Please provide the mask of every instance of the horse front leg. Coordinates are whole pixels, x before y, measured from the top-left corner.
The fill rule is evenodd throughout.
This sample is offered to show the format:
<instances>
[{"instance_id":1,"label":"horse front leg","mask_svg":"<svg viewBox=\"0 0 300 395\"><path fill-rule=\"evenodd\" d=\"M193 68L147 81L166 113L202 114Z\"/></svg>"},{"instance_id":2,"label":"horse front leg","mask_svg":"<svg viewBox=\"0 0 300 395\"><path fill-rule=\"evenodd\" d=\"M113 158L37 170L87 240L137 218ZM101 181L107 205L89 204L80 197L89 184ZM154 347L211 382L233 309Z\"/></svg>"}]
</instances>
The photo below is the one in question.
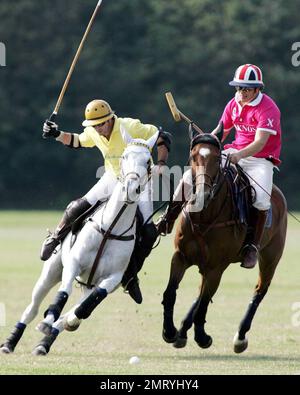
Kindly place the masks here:
<instances>
[{"instance_id":1,"label":"horse front leg","mask_svg":"<svg viewBox=\"0 0 300 395\"><path fill-rule=\"evenodd\" d=\"M112 274L105 279L88 294L86 294L84 300L78 305L74 311L67 315L66 319L64 321L64 329L71 331L75 331L80 325L82 320L87 319L101 302L120 285L125 269L123 269L116 273Z\"/></svg>"},{"instance_id":2,"label":"horse front leg","mask_svg":"<svg viewBox=\"0 0 300 395\"><path fill-rule=\"evenodd\" d=\"M246 334L251 328L252 322L259 306L266 294L270 285L276 269L282 254L279 247L279 253L274 253L275 249L274 246L271 248L269 247L262 251L259 262L259 279L252 299L249 305L245 315L242 320L240 324L238 332L235 335L233 340L234 350L235 353L241 353L245 351L248 347L248 340ZM280 240L275 244L278 248L280 245Z\"/></svg>"},{"instance_id":3,"label":"horse front leg","mask_svg":"<svg viewBox=\"0 0 300 395\"><path fill-rule=\"evenodd\" d=\"M209 303L212 301L212 298L217 290L224 270L219 267L209 271L203 277L202 284L199 299L198 297L197 303L194 307L193 312L194 334L194 339L198 345L202 348L209 348L212 344L213 340L211 336L206 333L205 329L206 317Z\"/></svg>"},{"instance_id":4,"label":"horse front leg","mask_svg":"<svg viewBox=\"0 0 300 395\"><path fill-rule=\"evenodd\" d=\"M178 332L177 338L173 345L176 348L182 348L186 346L187 342L187 334L188 330L192 327L195 310L197 306L199 301L199 296L193 303L188 313L181 323L181 326Z\"/></svg>"},{"instance_id":5,"label":"horse front leg","mask_svg":"<svg viewBox=\"0 0 300 395\"><path fill-rule=\"evenodd\" d=\"M35 348L33 349L32 354L36 356L45 356L49 353L52 346L56 340L58 336L62 333L65 328L65 322L69 314L74 313L75 309L80 305L80 303L93 291L88 289L84 286L81 286L82 294L79 303L73 307L65 314L60 316L58 320L54 323L52 327L51 334L46 336L42 338ZM76 329L71 329L74 330Z\"/></svg>"},{"instance_id":6,"label":"horse front leg","mask_svg":"<svg viewBox=\"0 0 300 395\"><path fill-rule=\"evenodd\" d=\"M162 304L164 307L163 312L164 316L163 321L163 329L162 336L164 340L168 343L173 343L177 340L178 332L174 324L173 316L174 314L174 308L176 300L176 292L185 272L188 267L185 260L184 256L180 251L176 251L172 257L170 275L168 284L166 290L164 291Z\"/></svg>"},{"instance_id":7,"label":"horse front leg","mask_svg":"<svg viewBox=\"0 0 300 395\"><path fill-rule=\"evenodd\" d=\"M59 318L63 309L67 303L68 299L72 292L72 284L75 279L80 273L80 269L79 265L76 260L72 260L70 264L66 265L63 270L62 283L52 304L50 304L44 314L44 320L37 325L36 329L48 336L50 335L52 330L52 326Z\"/></svg>"},{"instance_id":8,"label":"horse front leg","mask_svg":"<svg viewBox=\"0 0 300 395\"><path fill-rule=\"evenodd\" d=\"M20 321L18 321L11 333L2 346L1 344L0 350L2 353L9 354L14 352L15 348L20 340L28 324L32 322L35 317L37 316L40 305L46 296L53 287L60 281L62 272L61 255L57 254L52 256L49 260L44 263L43 269L41 274L33 290L32 295L31 302L25 310L22 315Z\"/></svg>"}]
</instances>

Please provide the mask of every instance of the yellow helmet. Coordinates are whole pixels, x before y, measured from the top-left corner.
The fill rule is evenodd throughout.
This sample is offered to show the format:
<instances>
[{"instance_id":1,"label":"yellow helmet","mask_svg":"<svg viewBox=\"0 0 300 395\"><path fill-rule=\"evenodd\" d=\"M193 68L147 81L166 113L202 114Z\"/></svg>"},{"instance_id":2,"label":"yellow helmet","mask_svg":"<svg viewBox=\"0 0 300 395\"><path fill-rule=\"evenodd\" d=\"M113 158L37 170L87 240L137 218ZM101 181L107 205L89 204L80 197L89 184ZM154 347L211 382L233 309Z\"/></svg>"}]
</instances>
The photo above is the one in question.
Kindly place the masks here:
<instances>
[{"instance_id":1,"label":"yellow helmet","mask_svg":"<svg viewBox=\"0 0 300 395\"><path fill-rule=\"evenodd\" d=\"M91 126L95 126L104 122L105 122L114 117L115 112L113 111L112 110L110 106L106 101L102 100L94 100L88 104L86 108L85 115L86 120L81 124L85 127Z\"/></svg>"}]
</instances>

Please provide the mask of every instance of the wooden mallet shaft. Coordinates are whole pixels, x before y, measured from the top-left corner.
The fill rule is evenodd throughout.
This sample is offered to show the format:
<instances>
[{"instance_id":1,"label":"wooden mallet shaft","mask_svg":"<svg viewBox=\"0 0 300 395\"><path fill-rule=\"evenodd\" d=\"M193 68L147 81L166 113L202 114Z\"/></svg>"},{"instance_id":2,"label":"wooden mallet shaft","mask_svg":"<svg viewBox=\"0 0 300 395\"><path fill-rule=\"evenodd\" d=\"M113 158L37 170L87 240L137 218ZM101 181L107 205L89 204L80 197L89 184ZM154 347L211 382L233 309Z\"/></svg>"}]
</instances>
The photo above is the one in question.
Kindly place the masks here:
<instances>
[{"instance_id":1,"label":"wooden mallet shaft","mask_svg":"<svg viewBox=\"0 0 300 395\"><path fill-rule=\"evenodd\" d=\"M54 119L58 113L60 107L66 91L70 81L72 75L79 58L86 40L89 33L93 24L97 14L103 0L99 0L91 18L84 34L71 65L63 86L55 107L54 111L49 119L50 121Z\"/></svg>"}]
</instances>

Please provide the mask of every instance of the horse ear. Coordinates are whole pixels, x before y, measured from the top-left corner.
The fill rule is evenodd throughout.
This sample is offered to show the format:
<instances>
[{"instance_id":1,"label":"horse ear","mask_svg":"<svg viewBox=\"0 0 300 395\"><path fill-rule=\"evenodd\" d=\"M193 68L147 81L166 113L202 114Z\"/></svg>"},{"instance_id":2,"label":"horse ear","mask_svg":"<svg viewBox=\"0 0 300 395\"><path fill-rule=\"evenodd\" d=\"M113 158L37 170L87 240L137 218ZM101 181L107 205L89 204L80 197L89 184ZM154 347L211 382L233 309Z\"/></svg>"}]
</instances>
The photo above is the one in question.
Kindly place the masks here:
<instances>
[{"instance_id":1,"label":"horse ear","mask_svg":"<svg viewBox=\"0 0 300 395\"><path fill-rule=\"evenodd\" d=\"M121 122L120 129L121 135L125 144L127 145L131 143L133 140L133 139L127 131L124 125Z\"/></svg>"},{"instance_id":2,"label":"horse ear","mask_svg":"<svg viewBox=\"0 0 300 395\"><path fill-rule=\"evenodd\" d=\"M147 145L152 149L156 143L158 139L160 131L159 133L159 129L148 141L147 139Z\"/></svg>"},{"instance_id":3,"label":"horse ear","mask_svg":"<svg viewBox=\"0 0 300 395\"><path fill-rule=\"evenodd\" d=\"M214 135L219 139L220 142L222 142L223 137L224 133L224 125L222 121L221 121L217 127L210 133Z\"/></svg>"}]
</instances>

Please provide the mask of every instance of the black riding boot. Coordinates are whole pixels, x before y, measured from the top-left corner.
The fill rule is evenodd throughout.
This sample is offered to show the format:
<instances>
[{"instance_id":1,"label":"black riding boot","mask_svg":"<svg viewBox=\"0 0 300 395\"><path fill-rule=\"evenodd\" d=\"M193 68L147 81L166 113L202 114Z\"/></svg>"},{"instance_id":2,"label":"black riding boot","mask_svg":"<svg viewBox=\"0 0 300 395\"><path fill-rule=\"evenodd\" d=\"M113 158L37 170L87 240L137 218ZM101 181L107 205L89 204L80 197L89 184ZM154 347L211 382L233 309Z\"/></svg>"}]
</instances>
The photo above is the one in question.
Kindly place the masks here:
<instances>
[{"instance_id":1,"label":"black riding boot","mask_svg":"<svg viewBox=\"0 0 300 395\"><path fill-rule=\"evenodd\" d=\"M156 224L156 226L158 234L165 235L172 233L172 232L175 222L179 215L182 209L182 202L174 201L167 207L167 208L164 214L161 216Z\"/></svg>"},{"instance_id":2,"label":"black riding boot","mask_svg":"<svg viewBox=\"0 0 300 395\"><path fill-rule=\"evenodd\" d=\"M51 234L47 237L42 246L41 253L41 260L44 261L48 260L51 256L53 252L60 242L63 240L70 230L71 226L76 219L85 212L92 206L85 198L82 198L77 200L70 203L67 208L65 212L61 221L56 229L53 234Z\"/></svg>"},{"instance_id":3,"label":"black riding boot","mask_svg":"<svg viewBox=\"0 0 300 395\"><path fill-rule=\"evenodd\" d=\"M254 268L257 263L260 247L261 242L263 235L265 225L267 218L268 210L264 211L259 211L261 210L254 209L251 216L251 222L249 225L248 232L242 252L242 260L241 267L249 269Z\"/></svg>"},{"instance_id":4,"label":"black riding boot","mask_svg":"<svg viewBox=\"0 0 300 395\"><path fill-rule=\"evenodd\" d=\"M157 230L158 234L160 234L164 236L171 233L173 229L175 222L179 215L182 209L182 207L185 201L185 197L189 192L191 188L184 183L183 179L182 179L173 196L173 201L169 204L164 213L159 219L156 225Z\"/></svg>"},{"instance_id":5,"label":"black riding boot","mask_svg":"<svg viewBox=\"0 0 300 395\"><path fill-rule=\"evenodd\" d=\"M141 269L143 265L145 260L150 254L157 237L157 233L155 225L151 223L142 226L140 237L137 241L127 269L123 277L122 281L122 285L125 291L129 293L133 300L138 304L142 304L142 296L141 291L139 287L139 282L137 274Z\"/></svg>"}]
</instances>

